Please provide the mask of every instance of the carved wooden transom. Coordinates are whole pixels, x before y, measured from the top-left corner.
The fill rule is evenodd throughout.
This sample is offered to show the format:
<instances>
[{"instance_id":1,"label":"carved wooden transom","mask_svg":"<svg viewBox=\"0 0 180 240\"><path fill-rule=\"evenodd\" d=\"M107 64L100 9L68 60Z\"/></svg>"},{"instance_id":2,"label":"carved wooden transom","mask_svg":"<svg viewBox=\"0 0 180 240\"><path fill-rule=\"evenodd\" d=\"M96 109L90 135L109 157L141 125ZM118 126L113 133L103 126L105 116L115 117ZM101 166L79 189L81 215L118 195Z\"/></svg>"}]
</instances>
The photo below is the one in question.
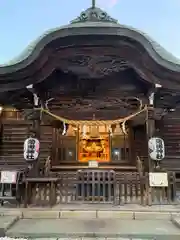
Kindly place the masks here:
<instances>
[{"instance_id":1,"label":"carved wooden transom","mask_svg":"<svg viewBox=\"0 0 180 240\"><path fill-rule=\"evenodd\" d=\"M100 56L102 57L96 56L91 56L85 55L87 56L81 55L76 55L71 57L71 59L61 59L61 66L65 71L72 72L79 75L84 78L86 77L90 77L97 78L102 77L124 70L128 68L130 64L125 60L119 57L115 56Z\"/></svg>"},{"instance_id":2,"label":"carved wooden transom","mask_svg":"<svg viewBox=\"0 0 180 240\"><path fill-rule=\"evenodd\" d=\"M125 58L124 51L119 48L105 47L107 48L99 47L83 47L79 48L77 47L73 49L64 49L59 51L57 59L57 66L65 72L71 72L75 74L80 78L100 78L111 75L132 67L134 65L133 61L130 61L130 58Z\"/></svg>"}]
</instances>

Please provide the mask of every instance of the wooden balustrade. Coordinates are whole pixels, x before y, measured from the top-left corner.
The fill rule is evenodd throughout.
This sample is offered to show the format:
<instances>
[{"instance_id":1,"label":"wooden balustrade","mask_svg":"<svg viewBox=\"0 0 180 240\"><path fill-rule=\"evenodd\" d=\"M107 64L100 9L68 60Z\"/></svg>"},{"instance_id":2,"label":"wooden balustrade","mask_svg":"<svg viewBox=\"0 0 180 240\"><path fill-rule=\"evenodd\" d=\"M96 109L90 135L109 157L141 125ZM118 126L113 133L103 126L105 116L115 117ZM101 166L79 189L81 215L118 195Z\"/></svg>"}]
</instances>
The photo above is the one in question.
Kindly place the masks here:
<instances>
[{"instance_id":1,"label":"wooden balustrade","mask_svg":"<svg viewBox=\"0 0 180 240\"><path fill-rule=\"evenodd\" d=\"M48 178L46 177L26 179L26 203L25 206L28 204L39 205L51 205L55 204L82 203L110 203L115 205L130 204L140 204L144 205L161 204L170 204L175 203L176 198L175 193L176 189L173 174L169 172L169 187L165 188L149 188L149 177L147 173L142 176L135 172L117 172L110 170L82 170L75 172L71 172L53 173L53 176ZM31 200L27 203L27 199ZM28 183L29 187L27 187Z\"/></svg>"},{"instance_id":2,"label":"wooden balustrade","mask_svg":"<svg viewBox=\"0 0 180 240\"><path fill-rule=\"evenodd\" d=\"M68 177L69 173L63 175L61 179L61 183L59 191L60 193L61 198L60 199L60 203L79 202L79 201L89 203L113 203L114 201L115 179L115 173L114 171L88 170L79 170L81 171L77 171L75 175L71 174L71 178Z\"/></svg>"},{"instance_id":3,"label":"wooden balustrade","mask_svg":"<svg viewBox=\"0 0 180 240\"><path fill-rule=\"evenodd\" d=\"M139 173L133 172L126 172L124 173L117 173L116 178L116 204L122 205L123 204L133 203L140 204L144 204L144 201L146 186L147 179L145 175L143 176L142 177Z\"/></svg>"},{"instance_id":4,"label":"wooden balustrade","mask_svg":"<svg viewBox=\"0 0 180 240\"><path fill-rule=\"evenodd\" d=\"M26 178L24 182L25 182L25 194L24 205L26 208L29 204L37 206L48 206L46 205L53 206L57 201L56 196L57 196L56 192L58 180L60 179L51 177L53 178L37 177L39 178Z\"/></svg>"}]
</instances>

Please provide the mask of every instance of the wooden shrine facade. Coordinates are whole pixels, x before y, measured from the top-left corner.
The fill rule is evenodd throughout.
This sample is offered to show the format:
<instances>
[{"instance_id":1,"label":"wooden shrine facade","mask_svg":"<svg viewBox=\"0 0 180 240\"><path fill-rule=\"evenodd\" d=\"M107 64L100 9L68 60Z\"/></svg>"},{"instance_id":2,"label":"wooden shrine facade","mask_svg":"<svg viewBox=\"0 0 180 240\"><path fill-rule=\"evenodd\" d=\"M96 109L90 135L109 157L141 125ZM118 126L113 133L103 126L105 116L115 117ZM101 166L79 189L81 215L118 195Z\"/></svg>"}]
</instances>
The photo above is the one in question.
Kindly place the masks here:
<instances>
[{"instance_id":1,"label":"wooden shrine facade","mask_svg":"<svg viewBox=\"0 0 180 240\"><path fill-rule=\"evenodd\" d=\"M124 133L120 124L114 125L112 129L109 129L109 126L101 124L99 125L82 125L76 128L71 125L67 125L65 134L62 135L63 129L59 128L58 121L49 123L45 118L46 122L42 122L40 126L41 152L41 156L42 162L50 156L52 166L58 167L83 166L88 167L88 162L95 160L101 165L123 168L123 165L128 171L128 166L134 169L136 165L135 155L141 152L141 156L147 156L147 147L145 144L140 150L139 146L146 142L146 131L145 126L135 127L126 125L126 131ZM20 111L9 109L4 109L1 116L2 130L2 141L1 152L2 156L7 157L11 154L6 151L11 146L11 150L14 151L13 155L19 157L19 161L21 160L24 164L23 153L23 140L30 135L33 124L33 120L25 120ZM138 144L136 134L141 134L142 141L138 147L134 146ZM134 147L137 151L136 154L132 152ZM21 144L17 145L18 140ZM145 148L144 154L142 153Z\"/></svg>"},{"instance_id":2,"label":"wooden shrine facade","mask_svg":"<svg viewBox=\"0 0 180 240\"><path fill-rule=\"evenodd\" d=\"M21 169L24 175L20 185L23 190L23 200L26 206L31 195L34 199L41 198L42 192L51 193L39 202L61 203L75 201L92 201L117 203L126 202L131 202L134 197L138 203L149 204L153 201L152 191L149 191L149 173L157 171L156 167L148 153L148 139L152 137L161 137L165 141L166 155L157 170L168 173L169 186L160 190L166 202L172 203L176 198L179 181L180 164L179 160L180 154L180 107L180 61L167 52L145 34L134 29L120 24L106 13L93 5L85 11L68 25L47 33L38 41L33 43L26 53L6 65L0 65L1 144L0 145L0 169ZM40 140L40 155L38 161L30 166L25 161L23 157L23 146L24 140L33 134Z\"/></svg>"},{"instance_id":3,"label":"wooden shrine facade","mask_svg":"<svg viewBox=\"0 0 180 240\"><path fill-rule=\"evenodd\" d=\"M83 168L89 168L89 161L97 161L100 168L117 170L118 171L137 171L138 163L138 159L140 158L143 164L143 168L147 170L149 169L147 140L148 142L147 122L145 118L147 112L143 112L141 118L134 117L135 120L127 121L125 132L123 130L121 124L113 125L111 129L106 125L83 125L78 128L71 125L66 125L66 132L62 136L63 128L63 124L58 120L44 116L39 128L41 147L40 161L42 166L50 157L52 169L56 171L71 169L77 170ZM31 131L33 130L34 120L26 119L23 112L15 109L5 108L1 114L1 165L8 164L15 165L17 164L24 165L25 161L23 157L23 144L25 139L31 135ZM178 145L178 133L179 119L177 115L179 111L178 109L175 111L169 113L162 118L155 120L155 136L161 137L164 139L166 148L166 158L160 163L161 167L169 171L174 170L179 171L179 165L178 154L179 150Z\"/></svg>"}]
</instances>

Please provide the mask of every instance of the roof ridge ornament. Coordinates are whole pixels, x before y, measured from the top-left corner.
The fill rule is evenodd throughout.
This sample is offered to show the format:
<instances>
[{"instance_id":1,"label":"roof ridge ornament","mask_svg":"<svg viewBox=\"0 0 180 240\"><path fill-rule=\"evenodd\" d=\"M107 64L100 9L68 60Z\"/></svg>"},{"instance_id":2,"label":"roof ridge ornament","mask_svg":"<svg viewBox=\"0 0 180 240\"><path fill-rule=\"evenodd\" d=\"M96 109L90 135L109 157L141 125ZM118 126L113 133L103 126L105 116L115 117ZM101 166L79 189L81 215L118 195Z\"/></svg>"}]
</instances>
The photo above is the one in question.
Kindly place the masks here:
<instances>
[{"instance_id":1,"label":"roof ridge ornament","mask_svg":"<svg viewBox=\"0 0 180 240\"><path fill-rule=\"evenodd\" d=\"M92 0L92 8L95 8L96 4L96 0Z\"/></svg>"},{"instance_id":2,"label":"roof ridge ornament","mask_svg":"<svg viewBox=\"0 0 180 240\"><path fill-rule=\"evenodd\" d=\"M79 16L75 19L71 21L71 24L77 23L88 22L106 22L117 23L119 22L115 19L109 16L106 12L101 9L96 7L96 0L92 0L92 4L91 7L80 13L80 16Z\"/></svg>"}]
</instances>

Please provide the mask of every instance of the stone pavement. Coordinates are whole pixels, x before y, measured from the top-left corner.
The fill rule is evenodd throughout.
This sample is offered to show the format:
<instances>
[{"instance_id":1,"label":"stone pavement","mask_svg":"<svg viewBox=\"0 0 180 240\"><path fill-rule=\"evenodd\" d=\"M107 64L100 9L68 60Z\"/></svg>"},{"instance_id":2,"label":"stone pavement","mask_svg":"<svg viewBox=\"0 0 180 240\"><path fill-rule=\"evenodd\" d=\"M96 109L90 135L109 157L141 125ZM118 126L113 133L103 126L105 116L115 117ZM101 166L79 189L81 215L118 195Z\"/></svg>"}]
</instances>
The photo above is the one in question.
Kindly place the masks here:
<instances>
[{"instance_id":1,"label":"stone pavement","mask_svg":"<svg viewBox=\"0 0 180 240\"><path fill-rule=\"evenodd\" d=\"M80 238L84 237L95 238L95 237L102 238L104 237L117 239L121 237L128 238L142 238L149 239L160 239L167 240L165 239L180 240L180 229L175 226L171 221L167 220L133 220L123 219L125 220L117 219L40 219L21 219L6 231L6 236L10 237L37 238L68 238Z\"/></svg>"},{"instance_id":2,"label":"stone pavement","mask_svg":"<svg viewBox=\"0 0 180 240\"><path fill-rule=\"evenodd\" d=\"M63 240L155 240L158 238L126 238L122 237L121 239L121 237L113 238L99 237L101 238L97 237L98 238L94 237L95 238L91 237L83 237L81 238L63 238ZM29 238L32 240L62 240L62 238ZM28 239L21 238L13 239L15 238L3 237L5 238L1 238L1 240L26 240ZM171 239L170 237L169 239Z\"/></svg>"},{"instance_id":3,"label":"stone pavement","mask_svg":"<svg viewBox=\"0 0 180 240\"><path fill-rule=\"evenodd\" d=\"M86 237L88 238L84 237L86 238L82 237L84 238L63 238L63 240L157 240L157 238L123 238L125 237L120 238L116 237L118 238L102 238L104 237L99 238L93 237L95 238L90 238ZM62 237L61 239L59 238L40 238L42 239L37 238L35 239L30 239L33 240L62 240ZM25 240L23 239L18 239L21 240ZM8 240L10 239L6 239L4 240ZM168 239L171 240L171 238Z\"/></svg>"},{"instance_id":4,"label":"stone pavement","mask_svg":"<svg viewBox=\"0 0 180 240\"><path fill-rule=\"evenodd\" d=\"M161 209L151 208L143 207L145 208L136 208L132 211L132 207L120 208L98 208L94 206L91 208L81 205L81 208L69 208L65 207L60 209L55 208L49 209L38 208L30 209L8 209L0 208L0 236L16 237L20 238L43 239L45 240L50 239L54 240L59 239L68 240L66 239L89 240L93 239L106 240L119 240L139 239L174 240L180 240L180 215L179 206L161 206Z\"/></svg>"}]
</instances>

